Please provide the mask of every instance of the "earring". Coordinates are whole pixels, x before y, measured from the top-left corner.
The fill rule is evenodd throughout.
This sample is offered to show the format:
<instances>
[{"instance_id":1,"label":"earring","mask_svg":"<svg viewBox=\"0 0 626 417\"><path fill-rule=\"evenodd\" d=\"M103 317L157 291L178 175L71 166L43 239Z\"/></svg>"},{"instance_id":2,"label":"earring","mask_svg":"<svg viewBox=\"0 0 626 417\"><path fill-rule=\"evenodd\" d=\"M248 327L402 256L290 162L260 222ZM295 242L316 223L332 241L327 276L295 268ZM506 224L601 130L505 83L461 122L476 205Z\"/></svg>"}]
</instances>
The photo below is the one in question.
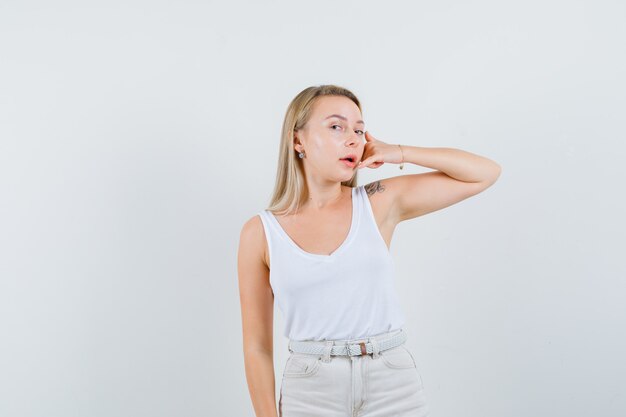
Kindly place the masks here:
<instances>
[{"instance_id":1,"label":"earring","mask_svg":"<svg viewBox=\"0 0 626 417\"><path fill-rule=\"evenodd\" d=\"M302 158L300 159L304 158L304 154L305 153L301 152L298 154L299 158Z\"/></svg>"}]
</instances>

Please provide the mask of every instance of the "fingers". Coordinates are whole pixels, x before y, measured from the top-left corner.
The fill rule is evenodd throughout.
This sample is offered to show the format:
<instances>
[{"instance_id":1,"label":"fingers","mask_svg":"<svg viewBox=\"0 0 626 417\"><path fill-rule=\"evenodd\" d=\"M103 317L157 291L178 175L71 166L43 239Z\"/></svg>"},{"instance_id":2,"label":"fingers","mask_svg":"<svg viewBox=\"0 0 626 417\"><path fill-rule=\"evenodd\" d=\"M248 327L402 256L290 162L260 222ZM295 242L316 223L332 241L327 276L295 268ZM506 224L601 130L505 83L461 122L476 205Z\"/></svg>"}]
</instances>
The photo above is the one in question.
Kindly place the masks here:
<instances>
[{"instance_id":1,"label":"fingers","mask_svg":"<svg viewBox=\"0 0 626 417\"><path fill-rule=\"evenodd\" d=\"M377 157L378 156L374 156L367 158L359 163L358 168L358 169L362 168L372 165L380 164L381 166L383 162L376 161Z\"/></svg>"}]
</instances>

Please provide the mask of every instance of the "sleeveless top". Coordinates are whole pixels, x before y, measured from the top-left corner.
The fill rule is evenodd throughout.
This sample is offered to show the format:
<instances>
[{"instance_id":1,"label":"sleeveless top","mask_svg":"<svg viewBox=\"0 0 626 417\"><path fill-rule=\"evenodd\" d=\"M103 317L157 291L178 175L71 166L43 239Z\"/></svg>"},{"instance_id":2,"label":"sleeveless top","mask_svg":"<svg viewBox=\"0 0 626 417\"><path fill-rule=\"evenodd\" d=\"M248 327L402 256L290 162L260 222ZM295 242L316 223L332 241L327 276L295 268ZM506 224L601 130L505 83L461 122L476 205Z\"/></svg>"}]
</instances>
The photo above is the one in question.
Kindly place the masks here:
<instances>
[{"instance_id":1,"label":"sleeveless top","mask_svg":"<svg viewBox=\"0 0 626 417\"><path fill-rule=\"evenodd\" d=\"M352 218L349 233L341 245L329 255L307 253L292 240L269 210L264 210L259 213L265 231L270 261L270 282L276 301L285 321L283 335L296 341L313 340L360 339L401 328L406 323L394 282L395 266L390 253L376 223L369 199L363 185L352 188Z\"/></svg>"}]
</instances>

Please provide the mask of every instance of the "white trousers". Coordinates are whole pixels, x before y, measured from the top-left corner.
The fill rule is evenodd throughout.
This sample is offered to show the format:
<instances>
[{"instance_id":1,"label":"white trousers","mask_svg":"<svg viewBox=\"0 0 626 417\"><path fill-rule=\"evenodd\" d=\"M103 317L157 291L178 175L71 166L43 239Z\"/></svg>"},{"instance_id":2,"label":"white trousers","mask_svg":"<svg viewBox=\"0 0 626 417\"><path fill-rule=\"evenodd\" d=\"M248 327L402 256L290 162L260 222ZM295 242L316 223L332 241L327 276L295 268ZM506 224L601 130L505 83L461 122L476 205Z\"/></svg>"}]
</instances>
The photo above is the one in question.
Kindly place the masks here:
<instances>
[{"instance_id":1,"label":"white trousers","mask_svg":"<svg viewBox=\"0 0 626 417\"><path fill-rule=\"evenodd\" d=\"M313 341L304 342L325 347L324 354L310 354L291 351L284 368L281 382L279 404L279 417L428 417L429 411L424 386L413 355L404 344L379 352L376 342L372 343L374 347L374 353L365 355L353 356L330 355L330 348L334 345L383 340L403 330L399 329L368 338L355 340Z\"/></svg>"}]
</instances>

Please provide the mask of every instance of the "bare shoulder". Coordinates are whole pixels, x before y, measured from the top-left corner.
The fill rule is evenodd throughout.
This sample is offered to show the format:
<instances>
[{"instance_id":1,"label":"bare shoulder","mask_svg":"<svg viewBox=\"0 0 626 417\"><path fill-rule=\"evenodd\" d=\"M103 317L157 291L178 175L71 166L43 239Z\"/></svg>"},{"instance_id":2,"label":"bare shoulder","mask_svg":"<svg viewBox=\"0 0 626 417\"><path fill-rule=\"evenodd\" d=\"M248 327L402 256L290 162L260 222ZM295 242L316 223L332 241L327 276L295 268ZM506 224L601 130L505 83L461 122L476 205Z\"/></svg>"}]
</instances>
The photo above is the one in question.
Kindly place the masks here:
<instances>
[{"instance_id":1,"label":"bare shoulder","mask_svg":"<svg viewBox=\"0 0 626 417\"><path fill-rule=\"evenodd\" d=\"M262 261L266 267L270 267L267 261L267 246L264 229L260 215L257 214L248 219L243 225L240 232L239 249L239 262L255 262Z\"/></svg>"},{"instance_id":2,"label":"bare shoulder","mask_svg":"<svg viewBox=\"0 0 626 417\"><path fill-rule=\"evenodd\" d=\"M393 191L393 187L388 178L386 179L377 180L364 185L364 189L370 202L371 207L378 224L382 225L386 224L392 228L398 223L396 220L396 214L394 211L394 203L395 197Z\"/></svg>"},{"instance_id":3,"label":"bare shoulder","mask_svg":"<svg viewBox=\"0 0 626 417\"><path fill-rule=\"evenodd\" d=\"M384 180L379 180L371 182L365 185L364 184L364 189L369 197L370 197L375 194L382 194L385 190L385 180L383 179Z\"/></svg>"}]
</instances>

